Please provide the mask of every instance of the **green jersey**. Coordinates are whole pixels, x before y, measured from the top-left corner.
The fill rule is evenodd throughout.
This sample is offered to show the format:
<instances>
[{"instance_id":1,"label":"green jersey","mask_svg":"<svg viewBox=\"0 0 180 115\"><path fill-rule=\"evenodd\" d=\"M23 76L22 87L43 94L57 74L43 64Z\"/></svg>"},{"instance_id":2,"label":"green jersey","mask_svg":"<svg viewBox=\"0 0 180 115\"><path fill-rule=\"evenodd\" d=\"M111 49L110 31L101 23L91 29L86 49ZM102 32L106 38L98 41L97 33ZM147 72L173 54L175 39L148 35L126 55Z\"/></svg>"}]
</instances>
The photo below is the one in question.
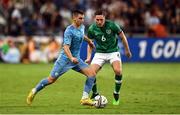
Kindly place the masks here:
<instances>
[{"instance_id":1,"label":"green jersey","mask_svg":"<svg viewBox=\"0 0 180 115\"><path fill-rule=\"evenodd\" d=\"M122 30L119 26L120 25L118 25L113 22L109 20L106 20L104 26L102 27L98 27L95 23L90 26L88 30L88 36L90 39L94 39L96 42L96 52L102 53L106 53L117 52L119 50L118 43L118 34L123 31Z\"/></svg>"}]
</instances>

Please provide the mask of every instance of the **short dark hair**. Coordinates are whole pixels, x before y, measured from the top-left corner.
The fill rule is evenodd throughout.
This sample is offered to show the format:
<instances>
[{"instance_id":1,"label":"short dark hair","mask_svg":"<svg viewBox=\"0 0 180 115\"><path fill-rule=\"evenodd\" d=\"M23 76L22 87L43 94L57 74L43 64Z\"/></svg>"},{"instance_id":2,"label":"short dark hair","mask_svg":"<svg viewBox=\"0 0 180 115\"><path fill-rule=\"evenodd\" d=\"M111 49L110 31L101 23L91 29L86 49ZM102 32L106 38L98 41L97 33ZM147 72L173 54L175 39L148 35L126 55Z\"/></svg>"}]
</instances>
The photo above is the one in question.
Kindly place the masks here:
<instances>
[{"instance_id":1,"label":"short dark hair","mask_svg":"<svg viewBox=\"0 0 180 115\"><path fill-rule=\"evenodd\" d=\"M72 11L72 16L77 16L79 14L84 15L84 12L81 10L76 10L78 9Z\"/></svg>"},{"instance_id":2,"label":"short dark hair","mask_svg":"<svg viewBox=\"0 0 180 115\"><path fill-rule=\"evenodd\" d=\"M94 14L96 16L97 15L101 15L106 16L106 11L101 9L97 10Z\"/></svg>"}]
</instances>

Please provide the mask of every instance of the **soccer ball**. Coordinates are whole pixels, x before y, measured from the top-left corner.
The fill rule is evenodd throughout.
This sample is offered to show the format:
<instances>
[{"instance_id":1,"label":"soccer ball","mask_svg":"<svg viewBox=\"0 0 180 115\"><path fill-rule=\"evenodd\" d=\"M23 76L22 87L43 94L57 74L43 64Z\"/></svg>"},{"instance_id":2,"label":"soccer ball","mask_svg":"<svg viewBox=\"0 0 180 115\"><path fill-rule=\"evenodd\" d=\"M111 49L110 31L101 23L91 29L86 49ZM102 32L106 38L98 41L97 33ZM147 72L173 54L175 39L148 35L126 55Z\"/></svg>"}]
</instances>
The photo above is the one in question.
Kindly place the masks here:
<instances>
[{"instance_id":1,"label":"soccer ball","mask_svg":"<svg viewBox=\"0 0 180 115\"><path fill-rule=\"evenodd\" d=\"M103 108L107 105L108 101L106 97L102 95L98 95L94 98L95 102L94 100L94 106L97 108Z\"/></svg>"}]
</instances>

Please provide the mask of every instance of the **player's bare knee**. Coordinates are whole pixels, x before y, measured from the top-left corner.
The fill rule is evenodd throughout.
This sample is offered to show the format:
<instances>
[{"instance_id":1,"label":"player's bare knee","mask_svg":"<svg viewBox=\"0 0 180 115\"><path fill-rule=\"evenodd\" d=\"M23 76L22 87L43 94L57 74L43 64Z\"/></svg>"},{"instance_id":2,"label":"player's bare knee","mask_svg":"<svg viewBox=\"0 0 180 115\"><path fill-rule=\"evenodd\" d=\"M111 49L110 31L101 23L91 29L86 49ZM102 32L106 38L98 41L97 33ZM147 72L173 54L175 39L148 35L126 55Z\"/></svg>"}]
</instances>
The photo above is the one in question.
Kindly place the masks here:
<instances>
[{"instance_id":1,"label":"player's bare knee","mask_svg":"<svg viewBox=\"0 0 180 115\"><path fill-rule=\"evenodd\" d=\"M96 76L96 74L95 70L91 69L91 72L92 76Z\"/></svg>"},{"instance_id":2,"label":"player's bare knee","mask_svg":"<svg viewBox=\"0 0 180 115\"><path fill-rule=\"evenodd\" d=\"M92 72L92 76L96 76L96 72L93 70Z\"/></svg>"},{"instance_id":3,"label":"player's bare knee","mask_svg":"<svg viewBox=\"0 0 180 115\"><path fill-rule=\"evenodd\" d=\"M50 85L51 84L55 82L56 80L56 79L52 77L48 77L48 81Z\"/></svg>"},{"instance_id":4,"label":"player's bare knee","mask_svg":"<svg viewBox=\"0 0 180 115\"><path fill-rule=\"evenodd\" d=\"M116 75L121 75L122 74L122 70L120 69L115 69L114 71Z\"/></svg>"},{"instance_id":5,"label":"player's bare knee","mask_svg":"<svg viewBox=\"0 0 180 115\"><path fill-rule=\"evenodd\" d=\"M90 69L89 72L89 76L96 76L96 72L92 69Z\"/></svg>"}]
</instances>

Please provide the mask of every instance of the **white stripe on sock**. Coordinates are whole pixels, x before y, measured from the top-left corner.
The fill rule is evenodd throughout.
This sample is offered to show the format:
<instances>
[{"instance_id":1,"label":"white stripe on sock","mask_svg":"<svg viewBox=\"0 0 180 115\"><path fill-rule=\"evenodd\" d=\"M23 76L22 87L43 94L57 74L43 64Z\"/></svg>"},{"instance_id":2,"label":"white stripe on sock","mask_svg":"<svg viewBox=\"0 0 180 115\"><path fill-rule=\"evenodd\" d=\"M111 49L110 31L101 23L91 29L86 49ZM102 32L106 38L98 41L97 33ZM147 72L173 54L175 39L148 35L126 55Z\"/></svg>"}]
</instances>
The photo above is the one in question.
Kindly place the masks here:
<instances>
[{"instance_id":1,"label":"white stripe on sock","mask_svg":"<svg viewBox=\"0 0 180 115\"><path fill-rule=\"evenodd\" d=\"M115 80L115 83L120 84L122 83L122 80Z\"/></svg>"},{"instance_id":2,"label":"white stripe on sock","mask_svg":"<svg viewBox=\"0 0 180 115\"><path fill-rule=\"evenodd\" d=\"M118 92L114 91L114 94L121 94Z\"/></svg>"}]
</instances>

